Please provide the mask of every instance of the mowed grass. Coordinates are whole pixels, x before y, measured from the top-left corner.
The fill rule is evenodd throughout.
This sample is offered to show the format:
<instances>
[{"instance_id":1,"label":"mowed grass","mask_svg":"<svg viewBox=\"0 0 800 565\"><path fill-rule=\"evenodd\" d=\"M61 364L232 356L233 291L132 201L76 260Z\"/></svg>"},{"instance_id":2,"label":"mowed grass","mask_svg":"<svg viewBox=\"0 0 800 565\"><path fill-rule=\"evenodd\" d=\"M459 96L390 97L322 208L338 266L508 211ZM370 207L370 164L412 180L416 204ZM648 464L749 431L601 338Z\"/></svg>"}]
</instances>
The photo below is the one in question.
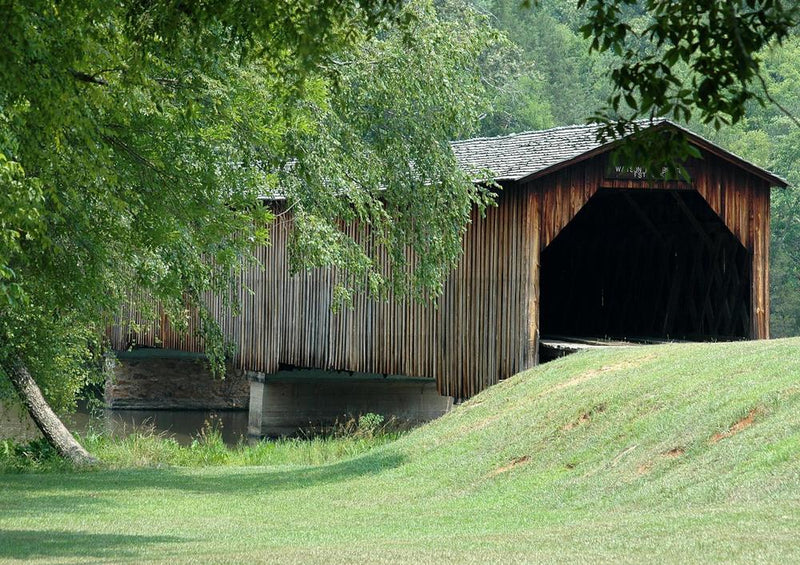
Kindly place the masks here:
<instances>
[{"instance_id":1,"label":"mowed grass","mask_svg":"<svg viewBox=\"0 0 800 565\"><path fill-rule=\"evenodd\" d=\"M800 338L765 342L620 348L580 354L541 366L491 388L437 421L361 455L320 465L228 466L0 475L0 560L67 562L147 562L403 563L656 562L800 562Z\"/></svg>"}]
</instances>

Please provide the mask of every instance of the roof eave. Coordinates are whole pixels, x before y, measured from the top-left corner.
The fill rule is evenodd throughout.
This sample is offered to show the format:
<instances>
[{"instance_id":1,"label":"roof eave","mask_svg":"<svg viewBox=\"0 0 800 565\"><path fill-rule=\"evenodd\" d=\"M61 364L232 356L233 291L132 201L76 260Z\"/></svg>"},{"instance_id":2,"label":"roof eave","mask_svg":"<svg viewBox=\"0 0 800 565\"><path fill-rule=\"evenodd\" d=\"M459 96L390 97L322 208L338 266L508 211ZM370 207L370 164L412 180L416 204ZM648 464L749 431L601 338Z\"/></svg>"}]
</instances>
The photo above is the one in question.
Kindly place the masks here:
<instances>
[{"instance_id":1,"label":"roof eave","mask_svg":"<svg viewBox=\"0 0 800 565\"><path fill-rule=\"evenodd\" d=\"M645 130L660 129L670 127L680 130L688 139L694 145L745 170L767 182L771 187L788 188L788 182L774 174L743 159L683 127L668 120L664 121L649 127ZM612 150L630 138L630 134L626 136L610 142L567 160L559 162L533 173L517 178L516 182L523 183L532 181Z\"/></svg>"},{"instance_id":2,"label":"roof eave","mask_svg":"<svg viewBox=\"0 0 800 565\"><path fill-rule=\"evenodd\" d=\"M679 130L685 134L693 144L725 160L746 170L752 174L764 180L772 187L786 188L790 185L786 180L748 161L679 125L669 121L668 120L656 127L671 126Z\"/></svg>"}]
</instances>

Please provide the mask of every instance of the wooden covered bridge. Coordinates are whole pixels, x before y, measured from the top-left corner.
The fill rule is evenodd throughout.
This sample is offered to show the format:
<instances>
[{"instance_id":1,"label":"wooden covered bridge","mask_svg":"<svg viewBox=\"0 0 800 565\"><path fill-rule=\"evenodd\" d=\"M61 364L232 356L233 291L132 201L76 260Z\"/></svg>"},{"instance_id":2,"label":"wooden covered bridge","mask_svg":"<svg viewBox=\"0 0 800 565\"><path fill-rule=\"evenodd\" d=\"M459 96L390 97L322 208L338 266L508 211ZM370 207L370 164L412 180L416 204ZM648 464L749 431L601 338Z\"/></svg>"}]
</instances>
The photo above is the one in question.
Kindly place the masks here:
<instances>
[{"instance_id":1,"label":"wooden covered bridge","mask_svg":"<svg viewBox=\"0 0 800 565\"><path fill-rule=\"evenodd\" d=\"M705 340L762 339L769 337L769 255L770 187L787 186L782 179L683 129L702 157L684 164L690 179L663 180L632 164L612 165L610 155L616 144L596 141L597 126L581 125L493 138L480 138L452 143L459 162L469 170L490 169L502 186L497 203L483 218L475 211L464 241L464 257L449 279L435 309L409 300L400 303L359 298L352 309L330 310L335 279L330 270L317 270L290 277L286 246L290 223L281 223L273 230L271 246L258 251L264 268L246 272L244 283L255 292L242 294L242 315L223 319L224 328L237 345L236 364L251 374L251 433L269 433L270 382L284 403L314 403L308 419L323 415L319 404L347 404L367 389L372 412L382 409L374 389L385 375L404 375L414 392L411 401L423 418L447 408L438 397L462 399L537 363L540 336ZM162 322L136 336L137 343L175 349L202 350L196 338L177 336ZM317 377L313 388L303 392L291 386L309 376L308 370L347 372L364 378L347 380L346 390ZM649 126L655 130L682 129L668 120ZM113 332L116 346L126 343L131 337L120 330ZM285 368L303 369L307 372L284 373Z\"/></svg>"}]
</instances>

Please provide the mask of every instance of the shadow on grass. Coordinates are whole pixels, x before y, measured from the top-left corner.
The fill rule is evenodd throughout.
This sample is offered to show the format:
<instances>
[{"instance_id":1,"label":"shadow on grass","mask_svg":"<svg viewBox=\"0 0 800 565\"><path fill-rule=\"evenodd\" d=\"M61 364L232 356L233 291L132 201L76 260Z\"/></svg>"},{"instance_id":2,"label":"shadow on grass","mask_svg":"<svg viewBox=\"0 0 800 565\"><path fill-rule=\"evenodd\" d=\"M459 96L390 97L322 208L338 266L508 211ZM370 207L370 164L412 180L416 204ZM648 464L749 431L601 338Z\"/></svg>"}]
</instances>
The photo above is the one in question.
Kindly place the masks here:
<instances>
[{"instance_id":1,"label":"shadow on grass","mask_svg":"<svg viewBox=\"0 0 800 565\"><path fill-rule=\"evenodd\" d=\"M234 467L219 467L200 469L173 468L71 473L0 475L0 505L4 515L29 515L54 511L85 514L95 504L107 504L107 496L113 496L115 491L136 490L176 490L190 494L247 495L310 488L376 475L403 464L404 457L394 454L373 454L338 463L314 467L266 469L250 468L239 470Z\"/></svg>"},{"instance_id":2,"label":"shadow on grass","mask_svg":"<svg viewBox=\"0 0 800 565\"><path fill-rule=\"evenodd\" d=\"M28 517L34 515L49 514L53 520L59 519L51 514L55 512L67 512L71 514L88 515L107 502L93 494L64 493L60 487L68 483L62 480L60 484L49 484L37 485L25 483L16 485L6 484L0 480L0 490L4 493L0 495L0 512L2 518ZM0 528L0 546L3 546L3 534ZM49 491L43 494L42 490Z\"/></svg>"},{"instance_id":3,"label":"shadow on grass","mask_svg":"<svg viewBox=\"0 0 800 565\"><path fill-rule=\"evenodd\" d=\"M100 534L85 532L70 532L55 530L12 530L0 529L0 558L27 560L39 558L60 558L81 557L104 560L116 560L122 558L135 558L146 545L181 542L188 540L170 536L157 536Z\"/></svg>"}]
</instances>

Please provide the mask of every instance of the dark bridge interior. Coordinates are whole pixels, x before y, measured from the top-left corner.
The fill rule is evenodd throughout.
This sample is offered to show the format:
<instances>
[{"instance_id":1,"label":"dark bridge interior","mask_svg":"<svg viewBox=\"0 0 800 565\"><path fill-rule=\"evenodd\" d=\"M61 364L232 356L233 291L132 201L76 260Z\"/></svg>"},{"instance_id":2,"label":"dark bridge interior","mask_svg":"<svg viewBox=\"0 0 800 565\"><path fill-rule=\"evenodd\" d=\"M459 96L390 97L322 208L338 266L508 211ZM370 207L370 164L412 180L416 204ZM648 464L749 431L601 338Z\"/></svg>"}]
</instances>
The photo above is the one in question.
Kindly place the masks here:
<instances>
[{"instance_id":1,"label":"dark bridge interior","mask_svg":"<svg viewBox=\"0 0 800 565\"><path fill-rule=\"evenodd\" d=\"M541 254L540 332L542 336L597 337L601 338L706 340L747 338L750 330L749 265L747 251L696 191L600 189Z\"/></svg>"}]
</instances>

